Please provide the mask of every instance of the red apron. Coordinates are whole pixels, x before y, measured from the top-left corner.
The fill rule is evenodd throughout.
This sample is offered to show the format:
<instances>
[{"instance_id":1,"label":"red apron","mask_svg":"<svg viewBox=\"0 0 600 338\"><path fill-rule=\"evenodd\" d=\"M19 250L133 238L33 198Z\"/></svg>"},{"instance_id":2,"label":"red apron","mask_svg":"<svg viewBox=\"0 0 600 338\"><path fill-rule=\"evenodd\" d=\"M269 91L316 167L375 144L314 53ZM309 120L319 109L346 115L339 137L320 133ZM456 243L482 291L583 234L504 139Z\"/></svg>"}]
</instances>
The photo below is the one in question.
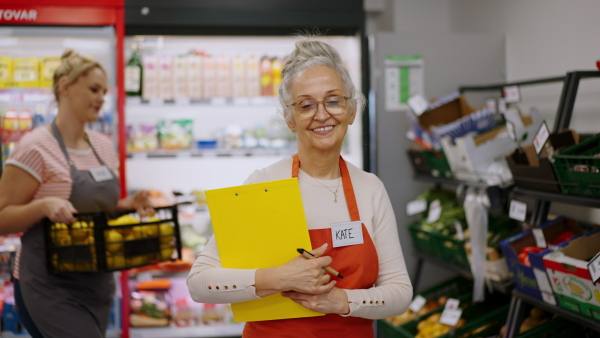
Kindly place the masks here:
<instances>
[{"instance_id":1,"label":"red apron","mask_svg":"<svg viewBox=\"0 0 600 338\"><path fill-rule=\"evenodd\" d=\"M355 317L346 317L336 314L328 314L324 316L253 322L246 323L243 336L248 338L281 337L301 337L305 338L314 337L374 337L373 320ZM312 247L317 248L326 243L330 244L324 255L332 257L333 261L332 267L341 273L345 278L331 277L337 280L336 287L344 289L366 289L372 287L375 283L379 273L377 252L366 227L362 224L364 244L333 248L332 241L331 229L323 229L309 230ZM343 188L352 221L360 221L359 213L350 176L345 161L340 157L339 162L341 173ZM298 177L300 162L297 154L295 153L292 170L292 177Z\"/></svg>"}]
</instances>

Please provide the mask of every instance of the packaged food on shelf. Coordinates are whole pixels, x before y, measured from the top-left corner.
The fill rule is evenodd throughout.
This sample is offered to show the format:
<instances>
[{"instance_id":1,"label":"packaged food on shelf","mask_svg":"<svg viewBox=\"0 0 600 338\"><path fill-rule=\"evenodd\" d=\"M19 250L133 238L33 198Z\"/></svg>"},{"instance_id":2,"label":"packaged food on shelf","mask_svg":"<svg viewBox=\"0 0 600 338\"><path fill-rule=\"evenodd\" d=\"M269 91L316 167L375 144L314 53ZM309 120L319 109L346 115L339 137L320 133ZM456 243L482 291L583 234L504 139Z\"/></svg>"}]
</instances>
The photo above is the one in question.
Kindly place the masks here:
<instances>
[{"instance_id":1,"label":"packaged food on shelf","mask_svg":"<svg viewBox=\"0 0 600 338\"><path fill-rule=\"evenodd\" d=\"M512 279L518 291L538 299L553 302L548 298L555 299L551 289L541 289L538 280L541 278L546 278L546 269L541 258L552 250L538 247L535 237L531 229L526 231L522 232L501 241L500 246L505 258ZM557 218L538 225L549 245L559 246L564 243L573 236L581 234L582 230L575 220L562 217ZM542 288L547 284L546 280L542 280Z\"/></svg>"},{"instance_id":2,"label":"packaged food on shelf","mask_svg":"<svg viewBox=\"0 0 600 338\"><path fill-rule=\"evenodd\" d=\"M158 120L158 136L160 148L166 150L174 150L191 149L193 142L193 125L194 121L190 119L176 119L172 120Z\"/></svg>"},{"instance_id":3,"label":"packaged food on shelf","mask_svg":"<svg viewBox=\"0 0 600 338\"><path fill-rule=\"evenodd\" d=\"M12 86L19 88L35 88L39 87L40 83L40 72L39 59L34 57L22 57L13 59L13 79Z\"/></svg>"},{"instance_id":4,"label":"packaged food on shelf","mask_svg":"<svg viewBox=\"0 0 600 338\"><path fill-rule=\"evenodd\" d=\"M44 87L48 88L52 87L53 81L53 77L55 70L59 67L61 62L60 57L54 56L41 57L40 68L40 78L39 83L40 87Z\"/></svg>"},{"instance_id":5,"label":"packaged food on shelf","mask_svg":"<svg viewBox=\"0 0 600 338\"><path fill-rule=\"evenodd\" d=\"M12 79L13 65L12 58L8 56L0 56L0 89L4 89L12 87Z\"/></svg>"},{"instance_id":6,"label":"packaged food on shelf","mask_svg":"<svg viewBox=\"0 0 600 338\"><path fill-rule=\"evenodd\" d=\"M543 256L543 262L557 301L559 306L566 309L592 318L596 320L600 320L600 283L593 283L588 266L590 260L596 256L600 251L600 229L573 238L567 242L558 249Z\"/></svg>"},{"instance_id":7,"label":"packaged food on shelf","mask_svg":"<svg viewBox=\"0 0 600 338\"><path fill-rule=\"evenodd\" d=\"M53 273L74 272L84 273L117 271L174 259L174 253L181 259L181 245L180 230L177 215L177 205L156 208L157 213L153 216L148 218L141 218L134 212L126 214L115 219L111 219L103 212L75 214L77 221L72 223L56 223L46 219L44 233L45 237L47 262L48 270Z\"/></svg>"},{"instance_id":8,"label":"packaged food on shelf","mask_svg":"<svg viewBox=\"0 0 600 338\"><path fill-rule=\"evenodd\" d=\"M507 164L512 174L515 186L523 188L557 193L561 192L551 161L551 157L567 147L571 146L578 143L579 136L574 130L564 130L556 133L551 133L547 142L551 149L551 153L548 152L548 147L542 148L540 154L536 154L535 148L532 144L518 148L506 157Z\"/></svg>"},{"instance_id":9,"label":"packaged food on shelf","mask_svg":"<svg viewBox=\"0 0 600 338\"><path fill-rule=\"evenodd\" d=\"M567 148L553 156L554 160L552 164L563 193L573 195L579 195L596 197L600 197L600 134L598 134L578 144Z\"/></svg>"},{"instance_id":10,"label":"packaged food on shelf","mask_svg":"<svg viewBox=\"0 0 600 338\"><path fill-rule=\"evenodd\" d=\"M130 299L130 313L129 320L132 327L160 327L169 326L171 322L171 301L169 291L171 286L169 279L153 279L155 280L140 282L135 286L135 290L131 292Z\"/></svg>"}]
</instances>

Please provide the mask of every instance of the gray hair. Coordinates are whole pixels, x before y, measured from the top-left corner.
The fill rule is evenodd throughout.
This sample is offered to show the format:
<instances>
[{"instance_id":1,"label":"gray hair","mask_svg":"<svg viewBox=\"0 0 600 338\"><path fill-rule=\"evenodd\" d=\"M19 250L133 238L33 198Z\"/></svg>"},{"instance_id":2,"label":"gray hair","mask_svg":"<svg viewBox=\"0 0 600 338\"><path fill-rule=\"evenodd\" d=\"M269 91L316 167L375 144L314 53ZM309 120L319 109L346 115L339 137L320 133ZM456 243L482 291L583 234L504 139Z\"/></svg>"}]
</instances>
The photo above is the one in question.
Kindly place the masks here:
<instances>
[{"instance_id":1,"label":"gray hair","mask_svg":"<svg viewBox=\"0 0 600 338\"><path fill-rule=\"evenodd\" d=\"M349 101L351 108L356 108L357 115L360 115L365 104L365 97L360 91L356 89L348 71L345 67L338 51L330 45L324 42L316 40L311 37L306 37L296 43L294 51L289 56L282 70L282 80L279 89L279 99L282 109L283 116L286 122L290 122L293 108L289 107L291 87L294 78L299 72L312 66L319 65L330 67L337 73L342 82L347 94L352 100Z\"/></svg>"}]
</instances>

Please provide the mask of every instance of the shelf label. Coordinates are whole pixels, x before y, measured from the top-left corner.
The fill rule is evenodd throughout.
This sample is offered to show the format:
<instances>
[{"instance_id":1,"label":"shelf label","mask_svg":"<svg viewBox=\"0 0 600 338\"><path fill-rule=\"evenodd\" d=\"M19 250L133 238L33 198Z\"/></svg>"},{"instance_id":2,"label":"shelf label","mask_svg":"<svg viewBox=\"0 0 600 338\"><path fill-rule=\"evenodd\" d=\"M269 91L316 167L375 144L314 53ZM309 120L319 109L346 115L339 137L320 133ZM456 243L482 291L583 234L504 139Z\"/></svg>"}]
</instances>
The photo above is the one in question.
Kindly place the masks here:
<instances>
[{"instance_id":1,"label":"shelf label","mask_svg":"<svg viewBox=\"0 0 600 338\"><path fill-rule=\"evenodd\" d=\"M458 239L460 240L464 240L465 238L464 233L462 228L462 224L458 221L456 221L455 220L454 225L456 229L456 234Z\"/></svg>"},{"instance_id":2,"label":"shelf label","mask_svg":"<svg viewBox=\"0 0 600 338\"><path fill-rule=\"evenodd\" d=\"M595 284L600 278L600 252L593 258L592 258L588 264L588 268L591 278L592 282Z\"/></svg>"},{"instance_id":3,"label":"shelf label","mask_svg":"<svg viewBox=\"0 0 600 338\"><path fill-rule=\"evenodd\" d=\"M541 292L553 294L553 291L549 281L548 277L545 271L541 270L537 268L533 268L534 275L539 288Z\"/></svg>"},{"instance_id":4,"label":"shelf label","mask_svg":"<svg viewBox=\"0 0 600 338\"><path fill-rule=\"evenodd\" d=\"M448 299L445 305L445 309L458 309L458 307L460 303L461 302L457 299L452 298L448 298Z\"/></svg>"},{"instance_id":5,"label":"shelf label","mask_svg":"<svg viewBox=\"0 0 600 338\"><path fill-rule=\"evenodd\" d=\"M189 106L191 103L191 99L189 98L176 98L174 101L175 105L180 106Z\"/></svg>"},{"instance_id":6,"label":"shelf label","mask_svg":"<svg viewBox=\"0 0 600 338\"><path fill-rule=\"evenodd\" d=\"M509 137L509 138L515 142L518 142L517 137L517 136L514 124L511 122L506 122L506 130Z\"/></svg>"},{"instance_id":7,"label":"shelf label","mask_svg":"<svg viewBox=\"0 0 600 338\"><path fill-rule=\"evenodd\" d=\"M426 299L422 296L421 295L417 295L414 299L409 306L409 308L412 312L417 313L421 310L426 303Z\"/></svg>"},{"instance_id":8,"label":"shelf label","mask_svg":"<svg viewBox=\"0 0 600 338\"><path fill-rule=\"evenodd\" d=\"M531 229L534 236L535 242L536 240L536 245L541 248L547 248L547 243L542 229L540 228Z\"/></svg>"},{"instance_id":9,"label":"shelf label","mask_svg":"<svg viewBox=\"0 0 600 338\"><path fill-rule=\"evenodd\" d=\"M426 210L427 208L426 200L422 199L418 199L408 203L406 207L406 212L408 216L416 215L417 214L422 212Z\"/></svg>"},{"instance_id":10,"label":"shelf label","mask_svg":"<svg viewBox=\"0 0 600 338\"><path fill-rule=\"evenodd\" d=\"M154 106L163 106L165 103L166 102L162 99L158 98L153 98L149 100L149 105Z\"/></svg>"},{"instance_id":11,"label":"shelf label","mask_svg":"<svg viewBox=\"0 0 600 338\"><path fill-rule=\"evenodd\" d=\"M485 105L487 109L492 111L493 112L497 112L497 103L496 99L492 98L490 98L485 100Z\"/></svg>"},{"instance_id":12,"label":"shelf label","mask_svg":"<svg viewBox=\"0 0 600 338\"><path fill-rule=\"evenodd\" d=\"M238 106L246 106L250 105L250 98L248 97L235 97L237 98L233 98L233 105Z\"/></svg>"},{"instance_id":13,"label":"shelf label","mask_svg":"<svg viewBox=\"0 0 600 338\"><path fill-rule=\"evenodd\" d=\"M462 309L458 308L459 302L457 299L449 298L441 315L439 322L440 323L451 326L455 326L458 322L462 314Z\"/></svg>"},{"instance_id":14,"label":"shelf label","mask_svg":"<svg viewBox=\"0 0 600 338\"><path fill-rule=\"evenodd\" d=\"M133 97L134 96L130 97L126 97L126 104L129 105L139 105L143 102L142 101L141 97L137 96Z\"/></svg>"},{"instance_id":15,"label":"shelf label","mask_svg":"<svg viewBox=\"0 0 600 338\"><path fill-rule=\"evenodd\" d=\"M427 219L427 223L432 223L437 221L440 217L442 211L441 204L440 200L435 200L430 204L429 209L429 211Z\"/></svg>"},{"instance_id":16,"label":"shelf label","mask_svg":"<svg viewBox=\"0 0 600 338\"><path fill-rule=\"evenodd\" d=\"M508 86L503 88L503 93L504 99L506 103L516 103L521 101L519 87L517 86Z\"/></svg>"},{"instance_id":17,"label":"shelf label","mask_svg":"<svg viewBox=\"0 0 600 338\"><path fill-rule=\"evenodd\" d=\"M418 116L422 115L427 109L429 105L427 101L424 96L419 94L420 95L415 95L409 98L407 102L408 105L413 112Z\"/></svg>"},{"instance_id":18,"label":"shelf label","mask_svg":"<svg viewBox=\"0 0 600 338\"><path fill-rule=\"evenodd\" d=\"M543 301L552 305L557 305L556 302L555 298L553 293L549 294L545 292L541 292Z\"/></svg>"},{"instance_id":19,"label":"shelf label","mask_svg":"<svg viewBox=\"0 0 600 338\"><path fill-rule=\"evenodd\" d=\"M538 131L533 141L533 143L535 148L536 154L539 154L543 148L547 141L549 137L549 131L547 126L545 122L543 122Z\"/></svg>"},{"instance_id":20,"label":"shelf label","mask_svg":"<svg viewBox=\"0 0 600 338\"><path fill-rule=\"evenodd\" d=\"M526 217L527 205L526 203L519 201L515 200L511 200L509 212L509 217L516 220L524 222Z\"/></svg>"},{"instance_id":21,"label":"shelf label","mask_svg":"<svg viewBox=\"0 0 600 338\"><path fill-rule=\"evenodd\" d=\"M225 97L216 97L211 99L211 104L214 106L225 106L227 102Z\"/></svg>"}]
</instances>

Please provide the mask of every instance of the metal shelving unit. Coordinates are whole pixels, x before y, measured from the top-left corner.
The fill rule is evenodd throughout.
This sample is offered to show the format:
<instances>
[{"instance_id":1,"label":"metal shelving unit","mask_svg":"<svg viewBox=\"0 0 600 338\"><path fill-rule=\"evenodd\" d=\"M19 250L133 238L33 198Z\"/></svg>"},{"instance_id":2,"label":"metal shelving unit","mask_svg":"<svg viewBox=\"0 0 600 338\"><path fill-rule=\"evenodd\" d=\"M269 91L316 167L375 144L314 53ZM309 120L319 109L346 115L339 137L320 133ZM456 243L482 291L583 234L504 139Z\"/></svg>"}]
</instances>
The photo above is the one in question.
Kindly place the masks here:
<instances>
[{"instance_id":1,"label":"metal shelving unit","mask_svg":"<svg viewBox=\"0 0 600 338\"><path fill-rule=\"evenodd\" d=\"M600 78L600 71L573 71L563 76L508 83L479 86L465 86L458 88L461 93L469 91L481 92L497 90L501 91L507 86L518 86L535 85L559 82L563 82L563 86L560 100L552 131L555 132L569 127L580 81L589 78ZM512 289L512 281L501 283L493 283L493 287L497 291L505 293L511 292L512 298L504 337L513 337L517 336L524 314L526 304L537 306L545 310L598 332L600 332L600 322L593 319L544 302ZM526 189L515 187L508 187L512 195L532 198L536 200L536 204L530 218L530 223L539 224L546 220L551 202L563 203L594 208L600 208L600 198L585 196L579 196ZM418 259L416 285L418 281L423 262L429 262L448 269L468 278L473 278L470 270L421 252L415 254ZM480 187L485 187L485 184L456 181L452 179L432 177L425 175L415 175L414 179L435 184L456 185L461 184Z\"/></svg>"}]
</instances>

